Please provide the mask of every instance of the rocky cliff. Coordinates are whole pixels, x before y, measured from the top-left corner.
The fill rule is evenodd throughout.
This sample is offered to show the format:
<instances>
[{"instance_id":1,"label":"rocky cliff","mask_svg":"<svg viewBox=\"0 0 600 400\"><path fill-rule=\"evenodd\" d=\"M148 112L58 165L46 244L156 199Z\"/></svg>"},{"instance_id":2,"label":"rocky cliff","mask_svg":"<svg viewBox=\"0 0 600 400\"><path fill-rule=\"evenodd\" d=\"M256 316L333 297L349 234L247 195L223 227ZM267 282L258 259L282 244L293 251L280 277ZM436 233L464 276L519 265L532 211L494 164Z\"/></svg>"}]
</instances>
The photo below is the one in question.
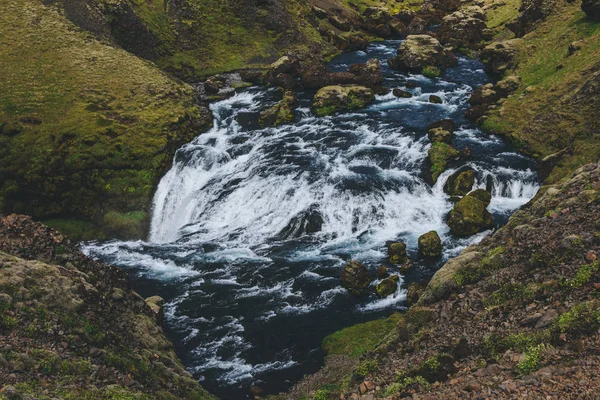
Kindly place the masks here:
<instances>
[{"instance_id":1,"label":"rocky cliff","mask_svg":"<svg viewBox=\"0 0 600 400\"><path fill-rule=\"evenodd\" d=\"M213 399L182 366L160 325L162 317L161 299L156 297L145 300L131 290L127 275L119 269L96 262L86 257L63 235L23 216L13 215L0 219L0 399L176 399Z\"/></svg>"}]
</instances>

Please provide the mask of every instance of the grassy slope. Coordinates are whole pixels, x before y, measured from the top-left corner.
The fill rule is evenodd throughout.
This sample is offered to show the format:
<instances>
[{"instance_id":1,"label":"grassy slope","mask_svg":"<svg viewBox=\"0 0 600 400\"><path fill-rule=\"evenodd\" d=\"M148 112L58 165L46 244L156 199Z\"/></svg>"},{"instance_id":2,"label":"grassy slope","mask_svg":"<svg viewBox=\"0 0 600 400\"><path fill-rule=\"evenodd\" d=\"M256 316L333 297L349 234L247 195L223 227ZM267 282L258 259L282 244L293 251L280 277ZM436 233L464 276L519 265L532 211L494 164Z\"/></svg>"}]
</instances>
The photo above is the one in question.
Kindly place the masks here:
<instances>
[{"instance_id":1,"label":"grassy slope","mask_svg":"<svg viewBox=\"0 0 600 400\"><path fill-rule=\"evenodd\" d=\"M164 150L172 143L190 140L198 128L193 126L201 118L200 110L192 104L193 88L175 81L153 66L122 50L102 44L74 27L54 9L43 6L40 0L20 0L6 4L0 16L0 69L4 75L0 82L0 120L5 126L0 137L0 210L23 212L42 218L58 215L80 216L101 222L105 219L130 226L124 230L133 235L139 234L140 222L145 219L144 212L151 198L154 184L172 156ZM11 207L2 205L3 199L10 200ZM111 212L132 212L126 215Z\"/></svg>"},{"instance_id":2,"label":"grassy slope","mask_svg":"<svg viewBox=\"0 0 600 400\"><path fill-rule=\"evenodd\" d=\"M586 163L596 161L600 155L600 142L598 138L598 98L591 98L583 103L571 101L572 97L593 74L593 70L598 68L600 60L600 24L589 21L581 10L579 3L565 5L534 31L524 37L524 46L521 50L518 68L508 73L521 76L524 83L518 92L506 100L502 107L484 123L484 127L491 131L506 134L520 149L530 153L539 158L547 156L566 148L573 149L573 155L564 158L549 178L548 183L555 182L568 175L578 167ZM582 40L582 50L567 58L569 44L577 40Z\"/></svg>"}]
</instances>

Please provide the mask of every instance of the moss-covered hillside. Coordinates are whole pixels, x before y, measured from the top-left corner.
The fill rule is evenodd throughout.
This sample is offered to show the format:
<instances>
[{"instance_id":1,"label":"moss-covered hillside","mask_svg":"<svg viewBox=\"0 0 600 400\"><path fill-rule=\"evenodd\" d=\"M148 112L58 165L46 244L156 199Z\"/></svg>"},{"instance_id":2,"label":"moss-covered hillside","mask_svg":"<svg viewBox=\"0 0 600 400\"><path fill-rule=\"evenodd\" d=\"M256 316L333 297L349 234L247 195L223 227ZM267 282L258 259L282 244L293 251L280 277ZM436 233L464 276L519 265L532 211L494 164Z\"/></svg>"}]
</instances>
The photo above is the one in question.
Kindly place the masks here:
<instances>
[{"instance_id":1,"label":"moss-covered hillside","mask_svg":"<svg viewBox=\"0 0 600 400\"><path fill-rule=\"evenodd\" d=\"M122 50L100 42L68 21L55 7L43 5L41 0L19 0L4 4L0 18L0 69L3 75L0 84L0 213L21 212L41 219L62 218L54 224L84 237L89 230L95 237L116 234L127 237L140 237L148 220L146 212L151 201L155 184L171 161L174 148L192 139L213 121L207 110L193 104L193 88L171 78L153 65Z\"/></svg>"},{"instance_id":2,"label":"moss-covered hillside","mask_svg":"<svg viewBox=\"0 0 600 400\"><path fill-rule=\"evenodd\" d=\"M153 399L213 399L183 367L160 326L161 314L159 297L145 300L130 289L127 275L118 269L96 262L86 257L62 235L24 216L0 217L0 399L90 399L148 400Z\"/></svg>"}]
</instances>

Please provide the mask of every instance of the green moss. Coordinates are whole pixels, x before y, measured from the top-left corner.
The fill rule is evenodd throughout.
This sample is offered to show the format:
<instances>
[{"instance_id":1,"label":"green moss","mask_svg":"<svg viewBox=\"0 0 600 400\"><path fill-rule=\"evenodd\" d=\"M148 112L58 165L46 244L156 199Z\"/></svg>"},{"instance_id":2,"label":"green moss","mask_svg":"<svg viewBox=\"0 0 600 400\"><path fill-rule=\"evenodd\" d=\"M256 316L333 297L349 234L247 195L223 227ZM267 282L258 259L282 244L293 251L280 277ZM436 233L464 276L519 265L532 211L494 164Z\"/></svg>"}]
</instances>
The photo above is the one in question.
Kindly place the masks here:
<instances>
[{"instance_id":1,"label":"green moss","mask_svg":"<svg viewBox=\"0 0 600 400\"><path fill-rule=\"evenodd\" d=\"M522 0L504 0L501 4L497 4L495 7L491 7L487 12L487 18L486 23L488 28L493 29L505 24L510 21L514 19L518 16Z\"/></svg>"},{"instance_id":2,"label":"green moss","mask_svg":"<svg viewBox=\"0 0 600 400\"><path fill-rule=\"evenodd\" d=\"M518 303L531 301L534 297L537 289L535 284L526 284L519 282L515 283L508 283L504 284L498 289L492 293L489 297L485 299L484 304L488 307L498 306L503 305L509 302L513 302Z\"/></svg>"},{"instance_id":3,"label":"green moss","mask_svg":"<svg viewBox=\"0 0 600 400\"><path fill-rule=\"evenodd\" d=\"M438 67L434 66L427 66L423 68L422 73L425 76L429 78L436 78L440 76L441 75L441 71Z\"/></svg>"},{"instance_id":4,"label":"green moss","mask_svg":"<svg viewBox=\"0 0 600 400\"><path fill-rule=\"evenodd\" d=\"M360 376L361 377L366 377L372 372L376 371L379 365L379 364L377 360L367 359L359 364L359 365L355 371L356 375Z\"/></svg>"},{"instance_id":5,"label":"green moss","mask_svg":"<svg viewBox=\"0 0 600 400\"><path fill-rule=\"evenodd\" d=\"M386 397L391 396L395 394L400 393L412 386L419 385L422 389L426 391L430 389L431 385L421 376L412 377L398 376L398 381L393 383L386 387L384 391L384 396Z\"/></svg>"},{"instance_id":6,"label":"green moss","mask_svg":"<svg viewBox=\"0 0 600 400\"><path fill-rule=\"evenodd\" d=\"M431 173L433 181L437 181L437 179L446 169L449 161L458 157L459 152L451 146L445 143L439 142L435 142L432 146L429 151L429 159L431 163Z\"/></svg>"},{"instance_id":7,"label":"green moss","mask_svg":"<svg viewBox=\"0 0 600 400\"><path fill-rule=\"evenodd\" d=\"M322 117L334 114L336 111L337 113L337 108L334 106L327 106L325 107L321 107L315 108L315 112L317 116Z\"/></svg>"},{"instance_id":8,"label":"green moss","mask_svg":"<svg viewBox=\"0 0 600 400\"><path fill-rule=\"evenodd\" d=\"M594 332L600 327L600 302L596 300L579 303L570 310L560 315L555 322L554 326L559 332L577 336L582 334Z\"/></svg>"},{"instance_id":9,"label":"green moss","mask_svg":"<svg viewBox=\"0 0 600 400\"><path fill-rule=\"evenodd\" d=\"M600 262L594 261L593 263L587 264L581 266L576 274L573 278L559 281L561 286L570 288L574 289L579 288L589 283L593 276L597 274L600 269Z\"/></svg>"},{"instance_id":10,"label":"green moss","mask_svg":"<svg viewBox=\"0 0 600 400\"><path fill-rule=\"evenodd\" d=\"M499 246L487 252L484 258L477 264L475 268L465 268L458 270L454 276L456 283L460 286L477 282L494 271L503 267L503 263L500 256L506 251L505 247Z\"/></svg>"},{"instance_id":11,"label":"green moss","mask_svg":"<svg viewBox=\"0 0 600 400\"><path fill-rule=\"evenodd\" d=\"M539 369L540 364L543 352L546 350L547 346L543 344L539 344L537 345L528 347L524 354L524 358L516 365L515 369L518 374L522 376L529 374Z\"/></svg>"},{"instance_id":12,"label":"green moss","mask_svg":"<svg viewBox=\"0 0 600 400\"><path fill-rule=\"evenodd\" d=\"M312 397L312 400L329 400L330 396L330 391L326 389L318 389L314 394Z\"/></svg>"},{"instance_id":13,"label":"green moss","mask_svg":"<svg viewBox=\"0 0 600 400\"><path fill-rule=\"evenodd\" d=\"M362 354L367 351L373 350L387 334L393 330L402 317L400 313L395 313L387 319L381 319L352 326L336 332L326 337L323 341L323 348L328 356L337 355L347 355L354 358L358 358Z\"/></svg>"}]
</instances>

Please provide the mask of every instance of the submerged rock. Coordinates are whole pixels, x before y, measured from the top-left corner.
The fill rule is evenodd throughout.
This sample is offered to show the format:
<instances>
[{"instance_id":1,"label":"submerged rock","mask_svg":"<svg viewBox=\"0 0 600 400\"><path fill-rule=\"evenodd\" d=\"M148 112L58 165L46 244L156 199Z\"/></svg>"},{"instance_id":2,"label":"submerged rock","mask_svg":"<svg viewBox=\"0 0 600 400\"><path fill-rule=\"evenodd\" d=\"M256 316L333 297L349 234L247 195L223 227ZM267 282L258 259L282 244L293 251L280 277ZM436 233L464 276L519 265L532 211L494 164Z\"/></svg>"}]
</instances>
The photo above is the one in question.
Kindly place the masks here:
<instances>
[{"instance_id":1,"label":"submerged rock","mask_svg":"<svg viewBox=\"0 0 600 400\"><path fill-rule=\"evenodd\" d=\"M421 253L426 257L432 258L441 256L442 252L442 243L440 237L436 231L431 231L427 233L422 235L418 239L418 246Z\"/></svg>"},{"instance_id":2,"label":"submerged rock","mask_svg":"<svg viewBox=\"0 0 600 400\"><path fill-rule=\"evenodd\" d=\"M401 242L395 242L388 245L388 254L389 262L393 264L402 264L406 262L407 258L406 245Z\"/></svg>"},{"instance_id":3,"label":"submerged rock","mask_svg":"<svg viewBox=\"0 0 600 400\"><path fill-rule=\"evenodd\" d=\"M396 89L393 89L393 94L395 97L402 98L410 98L414 96L409 92L398 88L394 88Z\"/></svg>"},{"instance_id":4,"label":"submerged rock","mask_svg":"<svg viewBox=\"0 0 600 400\"><path fill-rule=\"evenodd\" d=\"M315 113L319 116L327 116L339 111L355 110L364 108L369 104L375 100L375 96L372 90L364 86L352 85L327 86L319 90L315 96L313 102L313 106Z\"/></svg>"},{"instance_id":5,"label":"submerged rock","mask_svg":"<svg viewBox=\"0 0 600 400\"><path fill-rule=\"evenodd\" d=\"M460 170L451 175L444 186L444 192L452 196L463 196L467 194L471 191L473 186L475 182L475 172L470 168L467 170Z\"/></svg>"},{"instance_id":6,"label":"submerged rock","mask_svg":"<svg viewBox=\"0 0 600 400\"><path fill-rule=\"evenodd\" d=\"M454 209L450 212L448 220L448 225L453 233L459 236L468 236L490 228L493 226L493 220L492 216L486 208L486 205L476 197L472 196L465 196L455 205Z\"/></svg>"},{"instance_id":7,"label":"submerged rock","mask_svg":"<svg viewBox=\"0 0 600 400\"><path fill-rule=\"evenodd\" d=\"M372 280L372 278L367 269L363 264L356 260L355 260L346 263L340 277L342 286L354 295L360 295L366 293L367 290Z\"/></svg>"},{"instance_id":8,"label":"submerged rock","mask_svg":"<svg viewBox=\"0 0 600 400\"><path fill-rule=\"evenodd\" d=\"M386 297L392 294L397 290L399 278L397 274L390 277L383 280L383 281L376 285L376 293L381 297Z\"/></svg>"},{"instance_id":9,"label":"submerged rock","mask_svg":"<svg viewBox=\"0 0 600 400\"><path fill-rule=\"evenodd\" d=\"M438 40L429 35L409 35L406 39L399 47L397 56L387 60L390 67L394 69L414 71L422 71L423 68L429 66L438 66L445 67L455 65L456 60L450 53L446 52Z\"/></svg>"},{"instance_id":10,"label":"submerged rock","mask_svg":"<svg viewBox=\"0 0 600 400\"><path fill-rule=\"evenodd\" d=\"M301 237L303 235L316 233L321 231L324 220L317 206L313 205L307 210L300 213L292 219L288 224L277 236L284 239Z\"/></svg>"}]
</instances>

